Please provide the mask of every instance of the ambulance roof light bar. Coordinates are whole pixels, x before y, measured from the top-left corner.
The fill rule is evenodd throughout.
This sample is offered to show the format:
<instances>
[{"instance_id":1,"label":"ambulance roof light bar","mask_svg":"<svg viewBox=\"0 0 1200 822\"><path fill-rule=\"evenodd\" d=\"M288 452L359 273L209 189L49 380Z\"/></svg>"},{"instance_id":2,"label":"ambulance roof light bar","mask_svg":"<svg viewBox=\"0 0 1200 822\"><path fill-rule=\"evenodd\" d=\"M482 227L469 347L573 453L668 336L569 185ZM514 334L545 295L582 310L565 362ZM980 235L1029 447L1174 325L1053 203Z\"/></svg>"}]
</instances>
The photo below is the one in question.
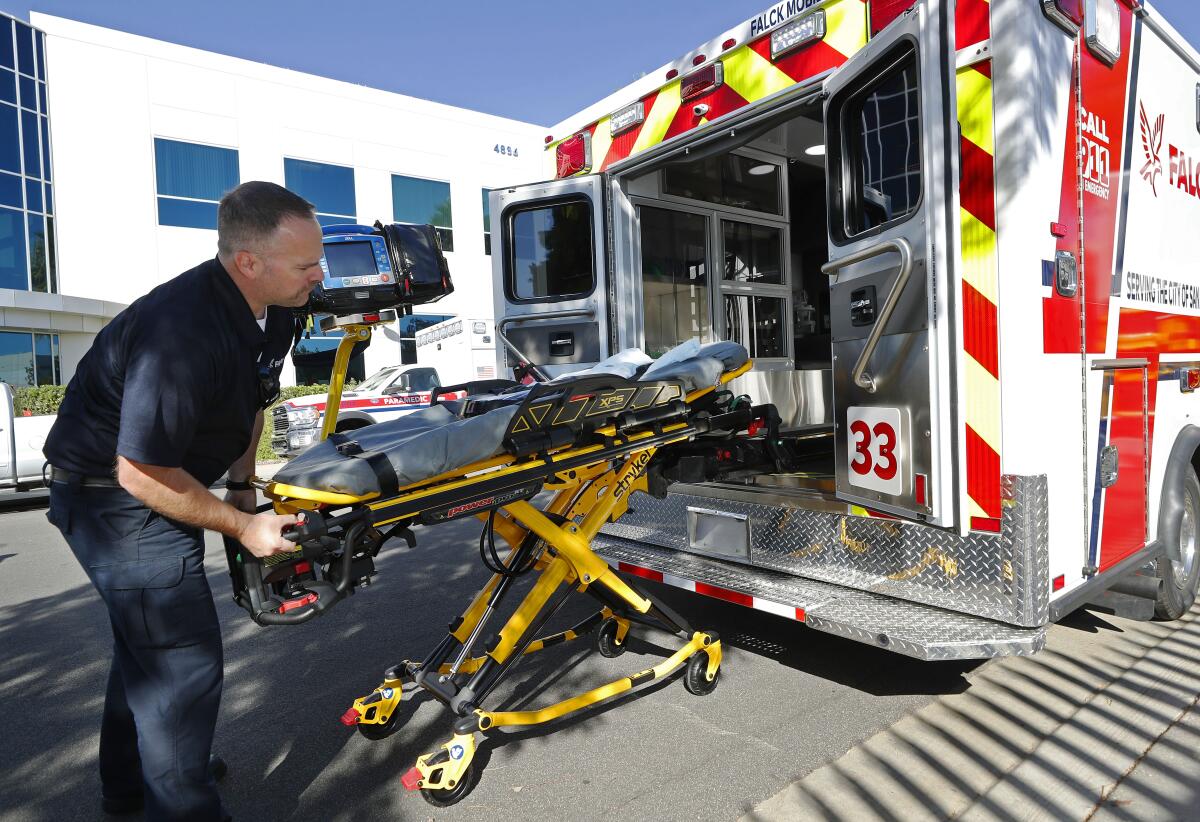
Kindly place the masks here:
<instances>
[{"instance_id":1,"label":"ambulance roof light bar","mask_svg":"<svg viewBox=\"0 0 1200 822\"><path fill-rule=\"evenodd\" d=\"M770 43L772 60L816 41L824 38L826 33L826 15L824 10L819 10L814 13L807 15L772 32Z\"/></svg>"}]
</instances>

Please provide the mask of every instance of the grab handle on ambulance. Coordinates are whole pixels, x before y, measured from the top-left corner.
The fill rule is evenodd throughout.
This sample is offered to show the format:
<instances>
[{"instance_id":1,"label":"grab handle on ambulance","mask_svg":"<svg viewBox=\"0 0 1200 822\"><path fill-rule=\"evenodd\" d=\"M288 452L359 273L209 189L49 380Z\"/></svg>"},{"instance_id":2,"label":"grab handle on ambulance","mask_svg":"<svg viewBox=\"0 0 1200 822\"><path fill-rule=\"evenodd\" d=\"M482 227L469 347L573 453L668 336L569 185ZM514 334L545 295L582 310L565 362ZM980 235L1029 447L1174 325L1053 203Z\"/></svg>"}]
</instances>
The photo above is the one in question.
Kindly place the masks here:
<instances>
[{"instance_id":1,"label":"grab handle on ambulance","mask_svg":"<svg viewBox=\"0 0 1200 822\"><path fill-rule=\"evenodd\" d=\"M595 316L594 308L588 308L556 311L534 314L505 317L496 325L496 332L504 346L516 356L521 362L530 366L532 371L544 382L550 378L507 338L505 331L508 326L522 323L543 321L579 317L593 320Z\"/></svg>"},{"instance_id":2,"label":"grab handle on ambulance","mask_svg":"<svg viewBox=\"0 0 1200 822\"><path fill-rule=\"evenodd\" d=\"M852 379L857 386L871 393L876 391L875 378L866 373L867 366L910 278L913 266L913 256L910 244L903 237L876 244L824 265L822 271L833 278L845 267L888 253L896 253L901 257L900 268L894 286L883 303L882 309L867 338L866 343L853 368Z\"/></svg>"}]
</instances>

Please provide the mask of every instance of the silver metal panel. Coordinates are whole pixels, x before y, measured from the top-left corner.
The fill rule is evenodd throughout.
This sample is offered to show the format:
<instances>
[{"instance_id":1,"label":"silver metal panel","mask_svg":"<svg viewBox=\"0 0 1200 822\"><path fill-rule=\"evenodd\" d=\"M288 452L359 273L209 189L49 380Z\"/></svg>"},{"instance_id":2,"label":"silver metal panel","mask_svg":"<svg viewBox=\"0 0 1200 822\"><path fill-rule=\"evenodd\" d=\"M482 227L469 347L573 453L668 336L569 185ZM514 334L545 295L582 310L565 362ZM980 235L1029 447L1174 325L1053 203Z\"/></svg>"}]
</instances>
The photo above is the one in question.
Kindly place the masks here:
<instances>
[{"instance_id":1,"label":"silver metal panel","mask_svg":"<svg viewBox=\"0 0 1200 822\"><path fill-rule=\"evenodd\" d=\"M770 403L775 405L780 414L784 429L815 425L831 425L833 421L833 378L831 369L812 369L808 370L785 370L753 371L731 382L728 387L736 394L748 394L754 404Z\"/></svg>"},{"instance_id":2,"label":"silver metal panel","mask_svg":"<svg viewBox=\"0 0 1200 822\"><path fill-rule=\"evenodd\" d=\"M745 515L689 506L687 510L687 523L689 547L694 551L706 555L748 561L750 556L751 530L749 518Z\"/></svg>"},{"instance_id":3,"label":"silver metal panel","mask_svg":"<svg viewBox=\"0 0 1200 822\"><path fill-rule=\"evenodd\" d=\"M745 515L751 524L751 547L748 565L1021 626L1038 626L1047 623L1049 597L1047 555L1047 486L1045 477L1005 477L1001 480L1004 498L1000 533L973 532L964 538L954 532L911 522L868 517L808 507L803 496L763 495L758 503L750 489L737 494L735 499L688 493L671 493L664 501L636 494L625 517L604 529L604 534L687 553L686 510L688 506Z\"/></svg>"},{"instance_id":4,"label":"silver metal panel","mask_svg":"<svg viewBox=\"0 0 1200 822\"><path fill-rule=\"evenodd\" d=\"M942 610L825 583L674 552L601 535L592 546L609 561L630 563L674 577L744 593L769 603L804 610L804 622L810 627L923 660L973 659L1036 653L1045 645L1045 627L1017 628L990 620Z\"/></svg>"}]
</instances>

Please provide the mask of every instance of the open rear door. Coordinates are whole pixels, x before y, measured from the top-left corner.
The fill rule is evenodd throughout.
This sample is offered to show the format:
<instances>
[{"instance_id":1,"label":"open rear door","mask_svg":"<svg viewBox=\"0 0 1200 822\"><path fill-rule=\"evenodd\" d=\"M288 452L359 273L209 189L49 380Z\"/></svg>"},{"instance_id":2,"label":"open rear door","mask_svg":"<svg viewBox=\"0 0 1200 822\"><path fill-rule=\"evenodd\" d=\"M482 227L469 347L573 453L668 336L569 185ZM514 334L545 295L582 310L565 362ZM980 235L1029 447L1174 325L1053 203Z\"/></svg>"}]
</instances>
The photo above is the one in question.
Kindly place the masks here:
<instances>
[{"instance_id":1,"label":"open rear door","mask_svg":"<svg viewBox=\"0 0 1200 822\"><path fill-rule=\"evenodd\" d=\"M837 493L840 498L877 510L949 527L964 527L959 504L954 361L958 332L952 307L959 245L953 29L953 5L947 0L923 0L893 23L828 80L826 104L830 261L824 270L830 275Z\"/></svg>"},{"instance_id":2,"label":"open rear door","mask_svg":"<svg viewBox=\"0 0 1200 822\"><path fill-rule=\"evenodd\" d=\"M605 237L606 214L602 175L592 175L492 191L490 206L492 215L499 215L501 244L493 253L493 270L496 284L496 315L501 354L502 376L511 375L510 367L521 361L535 365L547 378L594 364L611 353Z\"/></svg>"}]
</instances>

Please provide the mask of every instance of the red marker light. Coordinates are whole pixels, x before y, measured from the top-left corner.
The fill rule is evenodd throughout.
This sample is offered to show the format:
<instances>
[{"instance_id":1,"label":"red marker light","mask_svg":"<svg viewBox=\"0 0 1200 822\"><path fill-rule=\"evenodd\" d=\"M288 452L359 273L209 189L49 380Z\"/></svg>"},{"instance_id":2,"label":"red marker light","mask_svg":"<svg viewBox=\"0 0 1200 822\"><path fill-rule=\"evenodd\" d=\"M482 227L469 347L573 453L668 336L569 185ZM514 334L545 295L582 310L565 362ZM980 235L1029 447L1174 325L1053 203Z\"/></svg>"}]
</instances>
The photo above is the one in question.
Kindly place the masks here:
<instances>
[{"instance_id":1,"label":"red marker light","mask_svg":"<svg viewBox=\"0 0 1200 822\"><path fill-rule=\"evenodd\" d=\"M733 38L729 38L723 42L722 46L722 50L726 51L732 48L736 45L737 41Z\"/></svg>"},{"instance_id":2,"label":"red marker light","mask_svg":"<svg viewBox=\"0 0 1200 822\"><path fill-rule=\"evenodd\" d=\"M704 54L698 54L693 58L692 63L694 66L698 66L704 62L706 58Z\"/></svg>"},{"instance_id":3,"label":"red marker light","mask_svg":"<svg viewBox=\"0 0 1200 822\"><path fill-rule=\"evenodd\" d=\"M666 78L668 81L676 78L679 74L678 70L674 69L670 69L666 74Z\"/></svg>"},{"instance_id":4,"label":"red marker light","mask_svg":"<svg viewBox=\"0 0 1200 822\"><path fill-rule=\"evenodd\" d=\"M1053 579L1052 585L1053 591L1057 592L1065 587L1065 575L1059 575Z\"/></svg>"}]
</instances>

